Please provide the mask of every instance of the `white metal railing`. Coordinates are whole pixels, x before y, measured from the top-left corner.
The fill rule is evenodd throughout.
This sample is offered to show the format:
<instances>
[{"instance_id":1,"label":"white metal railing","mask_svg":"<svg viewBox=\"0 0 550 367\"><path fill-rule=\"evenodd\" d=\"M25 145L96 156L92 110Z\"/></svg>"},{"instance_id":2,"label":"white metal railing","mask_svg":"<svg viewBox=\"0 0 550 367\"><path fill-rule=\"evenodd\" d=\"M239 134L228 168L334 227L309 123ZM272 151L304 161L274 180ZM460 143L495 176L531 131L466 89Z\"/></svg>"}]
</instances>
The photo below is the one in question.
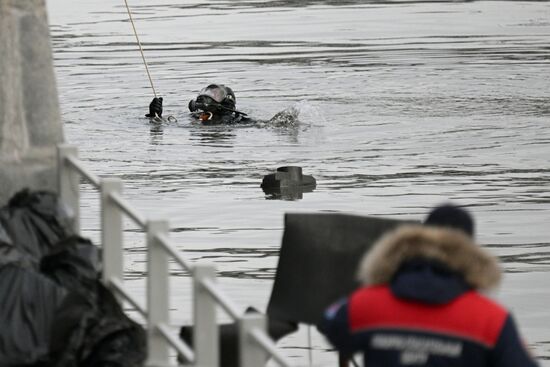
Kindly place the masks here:
<instances>
[{"instance_id":1,"label":"white metal railing","mask_svg":"<svg viewBox=\"0 0 550 367\"><path fill-rule=\"evenodd\" d=\"M218 305L237 323L239 344L240 367L257 367L265 364L269 357L282 366L291 366L286 358L277 350L274 342L267 334L265 316L259 313L245 314L223 292L217 284L215 266L207 264L190 264L170 242L168 221L164 219L146 219L122 197L122 181L117 178L101 178L88 171L78 159L77 147L63 144L58 146L58 191L62 201L74 216L74 231L80 233L79 211L80 205L79 185L82 178L100 191L101 239L103 251L103 281L119 298L127 301L147 319L147 367L158 367L171 366L170 347L175 349L196 367L216 367L220 366L219 353L219 333L216 317L216 309ZM193 308L194 326L193 330L194 350L170 331L169 308L169 263L170 257L193 276ZM123 220L124 216L130 219L140 228L146 232L147 252L147 289L146 294L147 304L145 308L125 290L123 278Z\"/></svg>"}]
</instances>

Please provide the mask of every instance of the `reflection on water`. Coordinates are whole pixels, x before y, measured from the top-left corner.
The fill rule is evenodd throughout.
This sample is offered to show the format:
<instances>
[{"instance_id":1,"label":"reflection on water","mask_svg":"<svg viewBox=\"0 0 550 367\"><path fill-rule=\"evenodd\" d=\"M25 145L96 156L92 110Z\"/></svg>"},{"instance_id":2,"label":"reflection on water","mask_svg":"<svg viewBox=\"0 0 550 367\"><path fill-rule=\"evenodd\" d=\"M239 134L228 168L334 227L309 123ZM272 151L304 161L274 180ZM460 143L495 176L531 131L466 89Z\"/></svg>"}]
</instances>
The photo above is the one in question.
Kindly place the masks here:
<instances>
[{"instance_id":1,"label":"reflection on water","mask_svg":"<svg viewBox=\"0 0 550 367\"><path fill-rule=\"evenodd\" d=\"M277 188L269 189L263 188L263 190L266 195L266 200L299 200L303 199L304 193L313 191L313 187L308 187L304 188L300 187L283 187L281 188Z\"/></svg>"},{"instance_id":2,"label":"reflection on water","mask_svg":"<svg viewBox=\"0 0 550 367\"><path fill-rule=\"evenodd\" d=\"M550 3L546 2L283 1L167 1L162 4L133 0L131 5L157 92L164 97L164 113L174 115L179 121L154 125L143 117L153 97L123 4L106 1L49 1L52 41L67 140L79 145L80 155L94 172L121 177L125 182L124 195L147 214L170 217L173 239L192 261L214 261L227 292L245 304L265 308L276 266L285 211L331 211L421 220L433 205L449 199L470 208L478 221L478 240L501 259L507 276L497 296L513 310L532 349L550 365L549 301L550 244L547 224L550 220L550 171L547 158L550 152L550 47ZM186 102L208 83L225 83L235 91L238 108L260 122L241 126L201 126L190 121ZM298 200L267 200L260 186L263 176L281 166L299 166L317 179L317 188ZM125 263L127 281L139 283L145 272L143 234L129 226L125 238L129 260ZM83 227L93 239L97 234L97 196L83 192ZM187 316L188 285L178 283L188 277L174 265L177 286L174 295L175 318ZM306 339L298 335L280 343L297 364L307 364ZM314 363L330 365L335 360L321 337L313 337Z\"/></svg>"},{"instance_id":3,"label":"reflection on water","mask_svg":"<svg viewBox=\"0 0 550 367\"><path fill-rule=\"evenodd\" d=\"M151 122L150 125L150 145L158 145L162 144L163 130L163 124L158 122Z\"/></svg>"},{"instance_id":4,"label":"reflection on water","mask_svg":"<svg viewBox=\"0 0 550 367\"><path fill-rule=\"evenodd\" d=\"M192 144L213 147L231 147L231 141L235 138L234 127L222 126L202 126L198 125L190 131L190 140Z\"/></svg>"}]
</instances>

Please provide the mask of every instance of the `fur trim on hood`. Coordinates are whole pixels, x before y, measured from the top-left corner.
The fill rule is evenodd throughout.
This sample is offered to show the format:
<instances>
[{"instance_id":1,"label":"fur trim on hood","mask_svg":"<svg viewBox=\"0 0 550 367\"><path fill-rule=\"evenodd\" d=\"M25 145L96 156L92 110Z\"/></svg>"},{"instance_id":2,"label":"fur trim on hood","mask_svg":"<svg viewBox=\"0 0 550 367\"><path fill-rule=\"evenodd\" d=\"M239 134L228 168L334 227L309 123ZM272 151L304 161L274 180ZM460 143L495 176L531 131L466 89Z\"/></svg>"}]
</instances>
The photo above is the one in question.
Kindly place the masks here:
<instances>
[{"instance_id":1,"label":"fur trim on hood","mask_svg":"<svg viewBox=\"0 0 550 367\"><path fill-rule=\"evenodd\" d=\"M464 281L475 289L487 290L496 286L500 282L501 272L496 258L491 255L485 250L473 242L471 238L459 231L451 229L417 225L405 225L382 237L363 258L359 266L358 279L365 285L375 285L386 284L390 282L402 263L415 258L424 258L439 261L458 273L463 275Z\"/></svg>"}]
</instances>

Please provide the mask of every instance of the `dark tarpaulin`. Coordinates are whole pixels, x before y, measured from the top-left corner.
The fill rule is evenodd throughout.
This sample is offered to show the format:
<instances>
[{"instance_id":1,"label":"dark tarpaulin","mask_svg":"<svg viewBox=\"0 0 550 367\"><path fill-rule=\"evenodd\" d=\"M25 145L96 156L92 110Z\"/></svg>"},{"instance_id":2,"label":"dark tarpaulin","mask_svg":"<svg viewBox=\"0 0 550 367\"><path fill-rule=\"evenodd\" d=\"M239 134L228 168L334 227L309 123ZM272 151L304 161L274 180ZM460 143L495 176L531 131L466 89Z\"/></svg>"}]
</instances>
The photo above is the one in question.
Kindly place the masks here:
<instances>
[{"instance_id":1,"label":"dark tarpaulin","mask_svg":"<svg viewBox=\"0 0 550 367\"><path fill-rule=\"evenodd\" d=\"M98 366L121 367L143 366L146 356L145 332L142 327L126 316L116 299L103 285L99 279L100 266L98 249L88 240L77 236L73 236L55 245L50 255L43 258L40 267L41 271L70 292L61 305L55 315L51 337L50 349L52 365L58 367L93 367Z\"/></svg>"},{"instance_id":2,"label":"dark tarpaulin","mask_svg":"<svg viewBox=\"0 0 550 367\"><path fill-rule=\"evenodd\" d=\"M54 244L72 234L71 220L62 208L55 193L44 191L32 191L25 189L15 194L10 200L7 206L0 208L0 221L13 244L21 254L28 255L37 265L40 261L40 259L50 251Z\"/></svg>"},{"instance_id":3,"label":"dark tarpaulin","mask_svg":"<svg viewBox=\"0 0 550 367\"><path fill-rule=\"evenodd\" d=\"M32 263L30 256L26 256L16 249L11 239L4 228L4 227L0 221L0 268L8 264L17 264L22 266L26 266L30 267Z\"/></svg>"},{"instance_id":4,"label":"dark tarpaulin","mask_svg":"<svg viewBox=\"0 0 550 367\"><path fill-rule=\"evenodd\" d=\"M380 236L389 230L407 222L398 220L342 214L320 213L310 213L306 214L285 214L285 227L275 280L267 310L267 314L276 319L312 324L317 324L322 318L325 308L338 299L347 295L358 286L356 280L356 273L359 262L365 253Z\"/></svg>"},{"instance_id":5,"label":"dark tarpaulin","mask_svg":"<svg viewBox=\"0 0 550 367\"><path fill-rule=\"evenodd\" d=\"M96 281L98 280L101 269L99 249L90 240L77 236L71 236L55 244L49 254L43 257L40 263L40 271L52 279L58 284L71 291L82 295L90 302L95 302L94 298L96 290Z\"/></svg>"},{"instance_id":6,"label":"dark tarpaulin","mask_svg":"<svg viewBox=\"0 0 550 367\"><path fill-rule=\"evenodd\" d=\"M145 332L142 327L127 317L111 293L98 281L96 295L97 303L93 304L79 294L71 292L60 306L53 323L50 345L50 358L52 362L51 366L60 367L134 367L143 366L146 358L146 345Z\"/></svg>"},{"instance_id":7,"label":"dark tarpaulin","mask_svg":"<svg viewBox=\"0 0 550 367\"><path fill-rule=\"evenodd\" d=\"M19 366L30 366L49 365L49 343L55 312L66 295L66 291L41 274L31 269L15 264L8 264L0 267L0 329L0 366L4 367Z\"/></svg>"},{"instance_id":8,"label":"dark tarpaulin","mask_svg":"<svg viewBox=\"0 0 550 367\"><path fill-rule=\"evenodd\" d=\"M22 366L34 366L47 365L49 358L49 352L48 348L53 318L58 306L62 301L67 292L45 276L36 271L29 256L21 254L15 247L11 239L0 222L0 363L1 367Z\"/></svg>"},{"instance_id":9,"label":"dark tarpaulin","mask_svg":"<svg viewBox=\"0 0 550 367\"><path fill-rule=\"evenodd\" d=\"M63 211L54 193L39 191L22 190L13 197L7 206L0 209L0 367L40 367L134 367L143 365L146 357L145 334L143 328L128 318L116 300L100 281L100 263L98 249L90 241L71 234L70 219Z\"/></svg>"}]
</instances>

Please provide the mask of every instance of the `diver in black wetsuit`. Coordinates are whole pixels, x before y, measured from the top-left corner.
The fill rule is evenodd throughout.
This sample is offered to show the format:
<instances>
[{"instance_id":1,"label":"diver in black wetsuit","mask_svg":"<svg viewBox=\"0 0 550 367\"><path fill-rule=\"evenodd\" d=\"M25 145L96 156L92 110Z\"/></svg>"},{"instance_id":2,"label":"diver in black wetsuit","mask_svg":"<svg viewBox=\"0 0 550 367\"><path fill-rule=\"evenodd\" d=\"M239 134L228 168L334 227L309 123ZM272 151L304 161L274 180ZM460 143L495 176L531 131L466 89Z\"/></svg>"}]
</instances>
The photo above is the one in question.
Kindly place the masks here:
<instances>
[{"instance_id":1,"label":"diver in black wetsuit","mask_svg":"<svg viewBox=\"0 0 550 367\"><path fill-rule=\"evenodd\" d=\"M244 113L236 110L236 98L234 93L231 88L221 84L211 84L201 90L196 98L190 101L188 106L193 116L206 125L228 124L247 123L253 121ZM163 97L156 98L155 96L149 106L149 112L145 117L154 118L162 118L162 110Z\"/></svg>"}]
</instances>

